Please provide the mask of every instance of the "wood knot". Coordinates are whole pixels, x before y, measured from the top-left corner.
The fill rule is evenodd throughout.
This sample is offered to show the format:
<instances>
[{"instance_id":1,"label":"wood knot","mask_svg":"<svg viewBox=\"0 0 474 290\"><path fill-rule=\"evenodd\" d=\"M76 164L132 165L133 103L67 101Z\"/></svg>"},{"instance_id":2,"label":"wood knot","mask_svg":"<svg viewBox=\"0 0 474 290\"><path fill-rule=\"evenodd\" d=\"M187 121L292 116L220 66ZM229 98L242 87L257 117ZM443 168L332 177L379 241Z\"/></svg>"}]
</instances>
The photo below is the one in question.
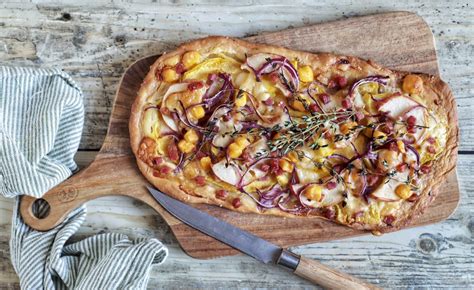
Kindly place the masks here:
<instances>
[{"instance_id":1,"label":"wood knot","mask_svg":"<svg viewBox=\"0 0 474 290\"><path fill-rule=\"evenodd\" d=\"M126 37L123 35L119 35L115 37L115 42L120 45L125 43L126 41Z\"/></svg>"},{"instance_id":2,"label":"wood knot","mask_svg":"<svg viewBox=\"0 0 474 290\"><path fill-rule=\"evenodd\" d=\"M472 236L474 233L474 217L470 217L472 218L470 219L468 224L467 227L469 230Z\"/></svg>"},{"instance_id":3,"label":"wood knot","mask_svg":"<svg viewBox=\"0 0 474 290\"><path fill-rule=\"evenodd\" d=\"M72 18L71 14L66 12L64 12L58 20L65 21L70 21Z\"/></svg>"},{"instance_id":4,"label":"wood knot","mask_svg":"<svg viewBox=\"0 0 474 290\"><path fill-rule=\"evenodd\" d=\"M425 233L420 235L419 239L416 242L416 248L422 253L426 255L435 256L435 257L439 254L446 250L455 247L450 243L448 242L444 236L440 234L435 234Z\"/></svg>"},{"instance_id":5,"label":"wood knot","mask_svg":"<svg viewBox=\"0 0 474 290\"><path fill-rule=\"evenodd\" d=\"M421 239L418 243L419 248L422 252L427 253L435 252L437 249L436 242L429 238L423 238L425 239Z\"/></svg>"}]
</instances>

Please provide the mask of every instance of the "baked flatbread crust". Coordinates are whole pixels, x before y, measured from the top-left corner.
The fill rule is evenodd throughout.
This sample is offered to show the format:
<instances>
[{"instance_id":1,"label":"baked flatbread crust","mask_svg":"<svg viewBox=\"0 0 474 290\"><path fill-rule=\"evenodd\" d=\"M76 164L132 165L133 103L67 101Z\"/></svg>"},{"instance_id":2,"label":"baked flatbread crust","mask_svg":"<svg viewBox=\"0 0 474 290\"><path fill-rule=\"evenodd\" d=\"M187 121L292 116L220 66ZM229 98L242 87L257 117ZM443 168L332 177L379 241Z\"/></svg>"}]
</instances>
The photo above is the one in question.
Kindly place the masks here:
<instances>
[{"instance_id":1,"label":"baked flatbread crust","mask_svg":"<svg viewBox=\"0 0 474 290\"><path fill-rule=\"evenodd\" d=\"M131 145L132 151L137 154L143 135L143 129L141 123L148 97L159 87L160 81L156 76L160 67L163 66L163 61L177 55L181 55L188 51L204 52L217 50L239 54L253 55L259 53L267 53L285 56L289 59L297 58L301 63L318 64L319 71L323 71L328 67L342 59L348 60L353 67L357 67L361 74L370 75L384 75L399 80L410 73L389 70L371 61L367 61L351 56L341 56L325 53L314 54L300 51L295 51L280 47L260 44L255 44L232 38L212 36L184 44L172 52L163 54L150 68L149 72L145 78L132 108L129 126ZM438 195L440 185L446 180L446 176L455 168L459 141L458 135L459 131L455 100L447 84L438 77L424 74L416 74L423 80L424 100L425 104L437 116L441 116L446 119L448 125L446 129L446 144L444 149L433 163L431 172L423 177L425 186L421 189L420 197L412 203L404 203L397 211L397 219L390 224L380 223L375 225L356 222L346 225L352 228L382 233L399 229L405 226L422 213ZM296 215L276 209L270 209L263 211L250 199L244 199L239 207L235 208L232 204L232 200L224 200L208 195L202 193L202 191L212 191L211 185L199 188L194 191L184 190L182 184L178 179L157 177L153 173L153 169L139 158L137 158L138 167L144 176L159 190L182 201L190 203L204 203L224 207L234 211L245 213L269 214L286 217L296 217ZM297 217L312 217L317 216L325 218L321 213L310 214Z\"/></svg>"}]
</instances>

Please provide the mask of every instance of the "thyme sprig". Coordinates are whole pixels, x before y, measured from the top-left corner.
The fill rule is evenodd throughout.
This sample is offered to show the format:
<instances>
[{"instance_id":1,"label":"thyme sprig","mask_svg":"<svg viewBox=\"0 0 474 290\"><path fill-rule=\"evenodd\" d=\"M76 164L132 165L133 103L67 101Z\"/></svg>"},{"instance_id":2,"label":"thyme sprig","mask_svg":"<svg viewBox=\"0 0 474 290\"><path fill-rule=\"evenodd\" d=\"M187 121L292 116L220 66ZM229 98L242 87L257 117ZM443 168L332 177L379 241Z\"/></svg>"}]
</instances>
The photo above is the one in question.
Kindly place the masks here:
<instances>
[{"instance_id":1,"label":"thyme sprig","mask_svg":"<svg viewBox=\"0 0 474 290\"><path fill-rule=\"evenodd\" d=\"M319 130L328 127L332 124L337 124L337 120L340 118L351 118L355 113L351 111L343 111L339 112L318 113L311 115L306 115L297 120L293 119L285 122L279 137L270 141L269 146L271 152L277 151L284 155L294 150L299 147L303 146L313 137L317 134ZM317 141L320 138L317 138L315 143L308 145L314 149L327 146L328 145L318 145Z\"/></svg>"},{"instance_id":2,"label":"thyme sprig","mask_svg":"<svg viewBox=\"0 0 474 290\"><path fill-rule=\"evenodd\" d=\"M413 126L412 124L412 127L422 129L428 129L431 127L427 126L426 126L414 124ZM393 123L395 124L402 125L406 127L408 127L408 123L405 121L397 121Z\"/></svg>"}]
</instances>

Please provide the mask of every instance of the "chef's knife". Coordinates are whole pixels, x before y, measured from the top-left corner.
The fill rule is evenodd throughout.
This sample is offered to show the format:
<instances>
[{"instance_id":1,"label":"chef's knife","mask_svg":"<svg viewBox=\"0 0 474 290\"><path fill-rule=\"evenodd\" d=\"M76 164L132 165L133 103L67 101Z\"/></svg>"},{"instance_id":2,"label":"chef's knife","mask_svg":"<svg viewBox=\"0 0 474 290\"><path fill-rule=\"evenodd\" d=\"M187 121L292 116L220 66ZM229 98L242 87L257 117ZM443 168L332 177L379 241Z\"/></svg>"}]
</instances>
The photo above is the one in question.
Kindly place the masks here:
<instances>
[{"instance_id":1,"label":"chef's knife","mask_svg":"<svg viewBox=\"0 0 474 290\"><path fill-rule=\"evenodd\" d=\"M149 191L156 200L171 214L186 224L264 263L274 263L293 270L295 274L312 282L331 289L378 289L377 287L359 280L354 277L335 270L323 265L318 262L293 253L232 225L170 197L155 189L148 187Z\"/></svg>"}]
</instances>

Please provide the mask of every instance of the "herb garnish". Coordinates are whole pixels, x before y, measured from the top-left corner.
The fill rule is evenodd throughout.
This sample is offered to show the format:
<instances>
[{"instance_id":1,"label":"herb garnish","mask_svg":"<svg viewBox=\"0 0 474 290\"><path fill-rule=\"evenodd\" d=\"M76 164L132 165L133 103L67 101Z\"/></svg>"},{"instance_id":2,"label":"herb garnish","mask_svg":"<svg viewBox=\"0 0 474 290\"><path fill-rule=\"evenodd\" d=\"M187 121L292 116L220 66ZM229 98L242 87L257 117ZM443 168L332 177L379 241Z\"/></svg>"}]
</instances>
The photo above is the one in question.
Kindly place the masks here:
<instances>
[{"instance_id":1,"label":"herb garnish","mask_svg":"<svg viewBox=\"0 0 474 290\"><path fill-rule=\"evenodd\" d=\"M327 126L332 123L337 123L337 120L342 117L350 117L355 113L351 111L343 111L341 112L317 113L313 115L303 115L299 121L293 120L285 122L280 136L270 141L269 146L271 152L279 151L283 156L299 147L303 146L312 138L317 134L319 130ZM308 146L315 149L328 146L326 144L321 144L317 143L322 134L315 140L317 141Z\"/></svg>"}]
</instances>

